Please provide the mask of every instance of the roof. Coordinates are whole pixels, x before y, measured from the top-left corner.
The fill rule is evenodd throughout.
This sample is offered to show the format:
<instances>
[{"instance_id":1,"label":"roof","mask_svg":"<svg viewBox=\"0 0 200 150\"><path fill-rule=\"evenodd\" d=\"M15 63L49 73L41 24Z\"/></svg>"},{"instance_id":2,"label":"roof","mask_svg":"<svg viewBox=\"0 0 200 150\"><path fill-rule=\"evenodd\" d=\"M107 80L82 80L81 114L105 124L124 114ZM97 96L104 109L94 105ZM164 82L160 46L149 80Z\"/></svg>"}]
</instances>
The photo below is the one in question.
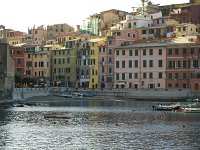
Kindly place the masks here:
<instances>
[{"instance_id":1,"label":"roof","mask_svg":"<svg viewBox=\"0 0 200 150\"><path fill-rule=\"evenodd\" d=\"M191 44L198 44L196 43L189 42L185 43L170 42L164 42L160 41L162 42L152 43L147 43L139 44L135 44L124 46L122 46L118 48L115 49L124 48L126 49L127 48L138 48L153 47L163 47L174 46L178 45Z\"/></svg>"}]
</instances>

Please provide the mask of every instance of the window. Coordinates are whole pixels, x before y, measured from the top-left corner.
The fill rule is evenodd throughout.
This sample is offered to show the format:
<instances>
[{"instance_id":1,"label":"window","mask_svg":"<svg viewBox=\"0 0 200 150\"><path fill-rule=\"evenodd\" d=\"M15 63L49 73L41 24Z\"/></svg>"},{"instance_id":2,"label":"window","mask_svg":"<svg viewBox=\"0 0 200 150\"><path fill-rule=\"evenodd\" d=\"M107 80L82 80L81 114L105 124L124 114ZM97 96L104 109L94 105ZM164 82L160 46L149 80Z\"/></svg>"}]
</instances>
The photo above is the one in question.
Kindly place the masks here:
<instances>
[{"instance_id":1,"label":"window","mask_svg":"<svg viewBox=\"0 0 200 150\"><path fill-rule=\"evenodd\" d=\"M56 64L56 59L54 59L54 64Z\"/></svg>"},{"instance_id":2,"label":"window","mask_svg":"<svg viewBox=\"0 0 200 150\"><path fill-rule=\"evenodd\" d=\"M168 68L172 68L173 67L173 63L174 62L170 61L168 63Z\"/></svg>"},{"instance_id":3,"label":"window","mask_svg":"<svg viewBox=\"0 0 200 150\"><path fill-rule=\"evenodd\" d=\"M162 72L161 73L160 71L158 76L160 80L162 77Z\"/></svg>"},{"instance_id":4,"label":"window","mask_svg":"<svg viewBox=\"0 0 200 150\"><path fill-rule=\"evenodd\" d=\"M143 60L143 67L146 67L147 63L146 65L146 60Z\"/></svg>"},{"instance_id":5,"label":"window","mask_svg":"<svg viewBox=\"0 0 200 150\"><path fill-rule=\"evenodd\" d=\"M37 67L37 62L35 62L35 67Z\"/></svg>"},{"instance_id":6,"label":"window","mask_svg":"<svg viewBox=\"0 0 200 150\"><path fill-rule=\"evenodd\" d=\"M185 48L183 48L183 54L187 54L187 49Z\"/></svg>"},{"instance_id":7,"label":"window","mask_svg":"<svg viewBox=\"0 0 200 150\"><path fill-rule=\"evenodd\" d=\"M60 61L57 63L61 64L61 59L59 58L58 60Z\"/></svg>"},{"instance_id":8,"label":"window","mask_svg":"<svg viewBox=\"0 0 200 150\"><path fill-rule=\"evenodd\" d=\"M135 50L135 56L138 56L138 50Z\"/></svg>"},{"instance_id":9,"label":"window","mask_svg":"<svg viewBox=\"0 0 200 150\"><path fill-rule=\"evenodd\" d=\"M113 68L109 67L109 74L113 73L112 69Z\"/></svg>"},{"instance_id":10,"label":"window","mask_svg":"<svg viewBox=\"0 0 200 150\"><path fill-rule=\"evenodd\" d=\"M146 73L143 73L143 78L146 79Z\"/></svg>"},{"instance_id":11,"label":"window","mask_svg":"<svg viewBox=\"0 0 200 150\"><path fill-rule=\"evenodd\" d=\"M20 64L21 63L21 59L18 59L18 64Z\"/></svg>"},{"instance_id":12,"label":"window","mask_svg":"<svg viewBox=\"0 0 200 150\"><path fill-rule=\"evenodd\" d=\"M28 58L30 58L30 54L28 54Z\"/></svg>"},{"instance_id":13,"label":"window","mask_svg":"<svg viewBox=\"0 0 200 150\"><path fill-rule=\"evenodd\" d=\"M129 68L132 68L132 60L129 60Z\"/></svg>"},{"instance_id":14,"label":"window","mask_svg":"<svg viewBox=\"0 0 200 150\"><path fill-rule=\"evenodd\" d=\"M159 55L162 55L162 49L159 49Z\"/></svg>"},{"instance_id":15,"label":"window","mask_svg":"<svg viewBox=\"0 0 200 150\"><path fill-rule=\"evenodd\" d=\"M109 40L109 45L113 44L112 43L112 40L110 38Z\"/></svg>"},{"instance_id":16,"label":"window","mask_svg":"<svg viewBox=\"0 0 200 150\"><path fill-rule=\"evenodd\" d=\"M142 34L146 34L148 32L146 30L142 30Z\"/></svg>"},{"instance_id":17,"label":"window","mask_svg":"<svg viewBox=\"0 0 200 150\"><path fill-rule=\"evenodd\" d=\"M119 55L119 50L117 50L116 53L116 55Z\"/></svg>"},{"instance_id":18,"label":"window","mask_svg":"<svg viewBox=\"0 0 200 150\"><path fill-rule=\"evenodd\" d=\"M119 80L119 73L116 73L116 80Z\"/></svg>"},{"instance_id":19,"label":"window","mask_svg":"<svg viewBox=\"0 0 200 150\"><path fill-rule=\"evenodd\" d=\"M183 68L187 68L187 61L185 60L183 60Z\"/></svg>"},{"instance_id":20,"label":"window","mask_svg":"<svg viewBox=\"0 0 200 150\"><path fill-rule=\"evenodd\" d=\"M125 55L125 50L122 50L122 55Z\"/></svg>"},{"instance_id":21,"label":"window","mask_svg":"<svg viewBox=\"0 0 200 150\"><path fill-rule=\"evenodd\" d=\"M119 68L119 61L116 61L116 68Z\"/></svg>"},{"instance_id":22,"label":"window","mask_svg":"<svg viewBox=\"0 0 200 150\"><path fill-rule=\"evenodd\" d=\"M153 49L149 49L149 55L153 55Z\"/></svg>"},{"instance_id":23,"label":"window","mask_svg":"<svg viewBox=\"0 0 200 150\"><path fill-rule=\"evenodd\" d=\"M125 68L125 61L122 61L122 68Z\"/></svg>"},{"instance_id":24,"label":"window","mask_svg":"<svg viewBox=\"0 0 200 150\"><path fill-rule=\"evenodd\" d=\"M157 19L157 24L159 24L159 19Z\"/></svg>"},{"instance_id":25,"label":"window","mask_svg":"<svg viewBox=\"0 0 200 150\"><path fill-rule=\"evenodd\" d=\"M135 60L135 68L138 68L138 60Z\"/></svg>"},{"instance_id":26,"label":"window","mask_svg":"<svg viewBox=\"0 0 200 150\"><path fill-rule=\"evenodd\" d=\"M168 49L168 55L172 55L172 49Z\"/></svg>"},{"instance_id":27,"label":"window","mask_svg":"<svg viewBox=\"0 0 200 150\"><path fill-rule=\"evenodd\" d=\"M163 66L162 61L163 60L158 60L158 67L162 67Z\"/></svg>"},{"instance_id":28,"label":"window","mask_svg":"<svg viewBox=\"0 0 200 150\"><path fill-rule=\"evenodd\" d=\"M129 56L132 56L132 50L129 50Z\"/></svg>"},{"instance_id":29,"label":"window","mask_svg":"<svg viewBox=\"0 0 200 150\"><path fill-rule=\"evenodd\" d=\"M175 80L179 79L179 74L177 73L175 73Z\"/></svg>"},{"instance_id":30,"label":"window","mask_svg":"<svg viewBox=\"0 0 200 150\"><path fill-rule=\"evenodd\" d=\"M63 58L62 61L63 64L65 64L65 58Z\"/></svg>"},{"instance_id":31,"label":"window","mask_svg":"<svg viewBox=\"0 0 200 150\"><path fill-rule=\"evenodd\" d=\"M198 90L199 88L199 84L197 83L195 83L195 90Z\"/></svg>"},{"instance_id":32,"label":"window","mask_svg":"<svg viewBox=\"0 0 200 150\"><path fill-rule=\"evenodd\" d=\"M149 79L153 79L153 73L151 71L149 74Z\"/></svg>"},{"instance_id":33,"label":"window","mask_svg":"<svg viewBox=\"0 0 200 150\"><path fill-rule=\"evenodd\" d=\"M180 68L180 61L179 60L175 60L175 64L174 68Z\"/></svg>"},{"instance_id":34,"label":"window","mask_svg":"<svg viewBox=\"0 0 200 150\"><path fill-rule=\"evenodd\" d=\"M67 63L70 63L70 58L67 58Z\"/></svg>"},{"instance_id":35,"label":"window","mask_svg":"<svg viewBox=\"0 0 200 150\"><path fill-rule=\"evenodd\" d=\"M125 80L125 73L122 73L122 80Z\"/></svg>"},{"instance_id":36,"label":"window","mask_svg":"<svg viewBox=\"0 0 200 150\"><path fill-rule=\"evenodd\" d=\"M153 60L149 60L149 67L153 67Z\"/></svg>"},{"instance_id":37,"label":"window","mask_svg":"<svg viewBox=\"0 0 200 150\"><path fill-rule=\"evenodd\" d=\"M112 49L109 49L109 55L112 55Z\"/></svg>"},{"instance_id":38,"label":"window","mask_svg":"<svg viewBox=\"0 0 200 150\"><path fill-rule=\"evenodd\" d=\"M187 74L185 73L183 73L183 79L187 79Z\"/></svg>"},{"instance_id":39,"label":"window","mask_svg":"<svg viewBox=\"0 0 200 150\"><path fill-rule=\"evenodd\" d=\"M143 49L143 56L146 56L146 49Z\"/></svg>"},{"instance_id":40,"label":"window","mask_svg":"<svg viewBox=\"0 0 200 150\"><path fill-rule=\"evenodd\" d=\"M138 73L135 73L134 75L135 79L138 79Z\"/></svg>"},{"instance_id":41,"label":"window","mask_svg":"<svg viewBox=\"0 0 200 150\"><path fill-rule=\"evenodd\" d=\"M129 79L132 79L132 73L129 73Z\"/></svg>"},{"instance_id":42,"label":"window","mask_svg":"<svg viewBox=\"0 0 200 150\"><path fill-rule=\"evenodd\" d=\"M169 79L172 79L172 73L169 73L168 76Z\"/></svg>"},{"instance_id":43,"label":"window","mask_svg":"<svg viewBox=\"0 0 200 150\"><path fill-rule=\"evenodd\" d=\"M177 47L175 50L175 54L178 55L179 53L179 49Z\"/></svg>"},{"instance_id":44,"label":"window","mask_svg":"<svg viewBox=\"0 0 200 150\"><path fill-rule=\"evenodd\" d=\"M130 33L128 33L128 37L130 37Z\"/></svg>"},{"instance_id":45,"label":"window","mask_svg":"<svg viewBox=\"0 0 200 150\"><path fill-rule=\"evenodd\" d=\"M128 28L131 28L131 23L128 23Z\"/></svg>"},{"instance_id":46,"label":"window","mask_svg":"<svg viewBox=\"0 0 200 150\"><path fill-rule=\"evenodd\" d=\"M191 48L190 50L190 54L194 54L194 48Z\"/></svg>"}]
</instances>

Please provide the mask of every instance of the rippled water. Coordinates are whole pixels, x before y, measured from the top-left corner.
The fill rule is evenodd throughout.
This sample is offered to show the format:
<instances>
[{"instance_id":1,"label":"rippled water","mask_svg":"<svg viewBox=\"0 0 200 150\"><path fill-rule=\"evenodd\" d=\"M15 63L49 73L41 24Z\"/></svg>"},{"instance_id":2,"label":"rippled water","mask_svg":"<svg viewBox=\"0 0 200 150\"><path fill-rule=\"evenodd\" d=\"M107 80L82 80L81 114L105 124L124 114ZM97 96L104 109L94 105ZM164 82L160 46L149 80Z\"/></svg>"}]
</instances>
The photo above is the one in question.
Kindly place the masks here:
<instances>
[{"instance_id":1,"label":"rippled water","mask_svg":"<svg viewBox=\"0 0 200 150\"><path fill-rule=\"evenodd\" d=\"M88 150L92 149L99 150L129 150L147 149L182 150L200 150L200 114L189 114L170 112L156 112L151 110L152 102L122 101L117 100L103 101L76 100L70 101L65 99L41 98L40 102L46 106L24 107L18 107L5 110L0 110L0 149L11 150L55 150L66 150L70 149L75 150ZM43 119L46 114L59 114L72 116L70 119Z\"/></svg>"}]
</instances>

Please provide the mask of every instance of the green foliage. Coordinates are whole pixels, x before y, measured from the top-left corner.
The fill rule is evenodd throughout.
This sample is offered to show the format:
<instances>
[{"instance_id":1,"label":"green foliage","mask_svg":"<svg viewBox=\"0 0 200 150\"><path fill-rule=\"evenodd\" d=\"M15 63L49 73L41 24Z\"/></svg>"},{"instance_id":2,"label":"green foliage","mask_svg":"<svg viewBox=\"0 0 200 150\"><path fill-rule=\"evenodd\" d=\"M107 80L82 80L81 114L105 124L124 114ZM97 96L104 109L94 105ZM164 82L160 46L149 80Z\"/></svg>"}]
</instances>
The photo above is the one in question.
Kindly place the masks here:
<instances>
[{"instance_id":1,"label":"green foliage","mask_svg":"<svg viewBox=\"0 0 200 150\"><path fill-rule=\"evenodd\" d=\"M190 0L190 3L199 3L200 5L200 0Z\"/></svg>"}]
</instances>

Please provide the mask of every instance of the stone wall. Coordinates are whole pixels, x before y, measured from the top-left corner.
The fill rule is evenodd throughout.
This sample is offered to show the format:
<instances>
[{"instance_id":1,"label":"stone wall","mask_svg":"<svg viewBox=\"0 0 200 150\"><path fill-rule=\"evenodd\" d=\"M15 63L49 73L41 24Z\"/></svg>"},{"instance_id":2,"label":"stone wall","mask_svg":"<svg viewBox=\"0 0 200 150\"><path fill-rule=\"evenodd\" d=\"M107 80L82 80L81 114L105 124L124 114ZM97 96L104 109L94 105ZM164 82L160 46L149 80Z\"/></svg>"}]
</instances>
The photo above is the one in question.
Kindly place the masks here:
<instances>
[{"instance_id":1,"label":"stone wall","mask_svg":"<svg viewBox=\"0 0 200 150\"><path fill-rule=\"evenodd\" d=\"M12 99L24 99L37 96L46 96L50 94L51 88L15 88L13 91L12 95Z\"/></svg>"}]
</instances>

